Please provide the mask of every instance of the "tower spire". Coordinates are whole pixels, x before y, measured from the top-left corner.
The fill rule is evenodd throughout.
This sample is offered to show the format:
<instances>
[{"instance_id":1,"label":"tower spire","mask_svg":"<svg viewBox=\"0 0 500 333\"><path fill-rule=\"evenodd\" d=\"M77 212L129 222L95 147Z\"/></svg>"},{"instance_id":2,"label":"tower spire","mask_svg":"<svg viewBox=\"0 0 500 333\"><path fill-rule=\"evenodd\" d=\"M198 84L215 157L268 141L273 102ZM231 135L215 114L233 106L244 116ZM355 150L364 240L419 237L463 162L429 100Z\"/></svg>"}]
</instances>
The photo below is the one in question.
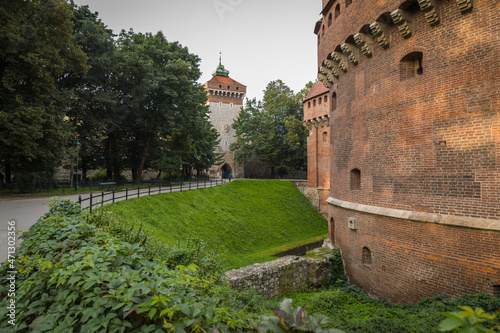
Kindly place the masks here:
<instances>
[{"instance_id":1,"label":"tower spire","mask_svg":"<svg viewBox=\"0 0 500 333\"><path fill-rule=\"evenodd\" d=\"M221 52L219 52L219 65L216 70L216 71L211 74L214 76L221 76L228 77L229 75L229 71L225 69L223 65L222 66L221 57Z\"/></svg>"}]
</instances>

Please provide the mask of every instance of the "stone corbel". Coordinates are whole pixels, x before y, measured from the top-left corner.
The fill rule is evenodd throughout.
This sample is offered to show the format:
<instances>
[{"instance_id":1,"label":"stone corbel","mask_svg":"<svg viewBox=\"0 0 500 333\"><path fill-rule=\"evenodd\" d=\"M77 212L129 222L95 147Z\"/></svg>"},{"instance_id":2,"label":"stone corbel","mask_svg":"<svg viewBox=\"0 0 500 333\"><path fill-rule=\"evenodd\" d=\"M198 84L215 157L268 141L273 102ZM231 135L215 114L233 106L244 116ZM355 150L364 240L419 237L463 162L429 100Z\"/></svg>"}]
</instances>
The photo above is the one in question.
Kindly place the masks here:
<instances>
[{"instance_id":1,"label":"stone corbel","mask_svg":"<svg viewBox=\"0 0 500 333\"><path fill-rule=\"evenodd\" d=\"M333 61L337 63L339 68L343 71L346 72L347 70L347 62L346 58L344 54L340 52L333 52L332 54L331 52L331 57L333 60Z\"/></svg>"},{"instance_id":2,"label":"stone corbel","mask_svg":"<svg viewBox=\"0 0 500 333\"><path fill-rule=\"evenodd\" d=\"M309 121L304 121L304 126L308 128L310 130L308 131L312 131L313 124L312 124L311 120L307 120Z\"/></svg>"},{"instance_id":3,"label":"stone corbel","mask_svg":"<svg viewBox=\"0 0 500 333\"><path fill-rule=\"evenodd\" d=\"M319 123L318 119L315 118L311 120L311 123L315 126L313 127L318 128L319 124Z\"/></svg>"},{"instance_id":4,"label":"stone corbel","mask_svg":"<svg viewBox=\"0 0 500 333\"><path fill-rule=\"evenodd\" d=\"M437 5L435 0L418 0L419 5L422 11L424 12L426 19L430 26L434 26L439 24L440 22L440 16L438 12L439 8Z\"/></svg>"},{"instance_id":5,"label":"stone corbel","mask_svg":"<svg viewBox=\"0 0 500 333\"><path fill-rule=\"evenodd\" d=\"M473 0L457 0L457 3L458 7L462 14L464 14L472 10L473 8Z\"/></svg>"},{"instance_id":6,"label":"stone corbel","mask_svg":"<svg viewBox=\"0 0 500 333\"><path fill-rule=\"evenodd\" d=\"M373 55L373 37L370 35L362 33L358 33L354 35L354 39L356 43L360 48L363 54L368 57L372 57Z\"/></svg>"},{"instance_id":7,"label":"stone corbel","mask_svg":"<svg viewBox=\"0 0 500 333\"><path fill-rule=\"evenodd\" d=\"M410 17L409 13L400 9L396 9L396 10L390 13L394 23L396 24L401 34L404 38L408 38L411 37L412 33Z\"/></svg>"},{"instance_id":8,"label":"stone corbel","mask_svg":"<svg viewBox=\"0 0 500 333\"><path fill-rule=\"evenodd\" d=\"M385 48L389 48L390 46L390 35L389 26L386 24L379 22L372 22L374 23L370 24L370 29L375 37L377 38L377 40L381 47Z\"/></svg>"},{"instance_id":9,"label":"stone corbel","mask_svg":"<svg viewBox=\"0 0 500 333\"><path fill-rule=\"evenodd\" d=\"M322 128L324 124L326 126L328 127L329 125L329 117L328 115L326 116L321 117L322 119Z\"/></svg>"},{"instance_id":10,"label":"stone corbel","mask_svg":"<svg viewBox=\"0 0 500 333\"><path fill-rule=\"evenodd\" d=\"M331 70L332 74L335 78L339 78L340 70L340 69L335 61L328 59L323 62L323 64L324 66Z\"/></svg>"},{"instance_id":11,"label":"stone corbel","mask_svg":"<svg viewBox=\"0 0 500 333\"><path fill-rule=\"evenodd\" d=\"M323 73L318 73L318 80L324 84L326 88L330 88L331 84L328 80L326 76L327 75L321 74Z\"/></svg>"},{"instance_id":12,"label":"stone corbel","mask_svg":"<svg viewBox=\"0 0 500 333\"><path fill-rule=\"evenodd\" d=\"M355 65L358 65L359 61L359 49L354 45L349 43L345 43L341 45L341 48L343 52L348 58L351 63Z\"/></svg>"},{"instance_id":13,"label":"stone corbel","mask_svg":"<svg viewBox=\"0 0 500 333\"><path fill-rule=\"evenodd\" d=\"M333 83L335 78L331 70L325 66L321 66L323 67L320 67L320 72L325 75L326 75L327 79L330 83Z\"/></svg>"}]
</instances>

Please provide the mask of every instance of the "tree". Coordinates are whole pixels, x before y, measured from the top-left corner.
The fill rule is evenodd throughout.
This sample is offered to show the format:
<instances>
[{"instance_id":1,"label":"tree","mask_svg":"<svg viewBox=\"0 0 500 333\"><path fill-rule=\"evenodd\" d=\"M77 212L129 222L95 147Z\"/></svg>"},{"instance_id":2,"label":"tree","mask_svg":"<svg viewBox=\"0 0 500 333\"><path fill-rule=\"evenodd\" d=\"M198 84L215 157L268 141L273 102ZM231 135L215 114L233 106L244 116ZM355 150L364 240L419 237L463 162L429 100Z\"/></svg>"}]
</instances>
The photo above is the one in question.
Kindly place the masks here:
<instances>
[{"instance_id":1,"label":"tree","mask_svg":"<svg viewBox=\"0 0 500 333\"><path fill-rule=\"evenodd\" d=\"M269 83L264 92L263 102L252 100L247 100L246 104L233 124L238 141L231 145L231 149L236 151L236 160L240 163L244 164L255 154L259 157L260 161L271 168L271 177L274 177L275 169L279 167L284 169L297 170L306 166L306 145L307 131L302 127L303 115L303 108L300 100L291 89L280 80L276 80Z\"/></svg>"},{"instance_id":2,"label":"tree","mask_svg":"<svg viewBox=\"0 0 500 333\"><path fill-rule=\"evenodd\" d=\"M116 107L117 101L117 95L112 86L109 82L112 76L116 48L114 43L112 30L106 28L96 12L91 12L88 6L77 7L72 0L73 20L74 26L72 39L87 55L90 68L85 78L77 78L69 84L76 87L75 95L68 112L71 123L75 126L77 133L76 139L81 143L79 151L83 177L85 177L86 170L104 167L108 170L108 177L111 178L113 171L119 182L120 170L120 158L114 158L119 148L113 149L103 144L106 132L114 127L119 113Z\"/></svg>"},{"instance_id":3,"label":"tree","mask_svg":"<svg viewBox=\"0 0 500 333\"><path fill-rule=\"evenodd\" d=\"M127 161L137 182L141 181L144 168L150 167L170 167L174 161L182 164L206 161L211 159L210 154L214 154L213 149L209 152L204 149L218 145L218 138L208 120L208 108L205 104L206 100L206 93L196 81L201 75L199 68L200 59L176 42L168 42L162 33L152 34L135 33L131 30L127 32L122 31L118 40L118 51L113 80L119 97L119 106L123 112L120 131L126 133ZM197 149L203 149L204 155L199 154Z\"/></svg>"},{"instance_id":4,"label":"tree","mask_svg":"<svg viewBox=\"0 0 500 333\"><path fill-rule=\"evenodd\" d=\"M11 169L18 177L21 173L44 175L49 178L53 176L54 168L60 163L62 156L62 147L66 146L70 135L71 124L67 121L66 114L68 103L72 96L72 89L65 84L70 78L83 76L88 70L85 53L71 41L72 34L71 11L67 3L62 0L48 0L44 1L1 1L0 6L0 84L0 162L4 168L7 182L10 182Z\"/></svg>"}]
</instances>

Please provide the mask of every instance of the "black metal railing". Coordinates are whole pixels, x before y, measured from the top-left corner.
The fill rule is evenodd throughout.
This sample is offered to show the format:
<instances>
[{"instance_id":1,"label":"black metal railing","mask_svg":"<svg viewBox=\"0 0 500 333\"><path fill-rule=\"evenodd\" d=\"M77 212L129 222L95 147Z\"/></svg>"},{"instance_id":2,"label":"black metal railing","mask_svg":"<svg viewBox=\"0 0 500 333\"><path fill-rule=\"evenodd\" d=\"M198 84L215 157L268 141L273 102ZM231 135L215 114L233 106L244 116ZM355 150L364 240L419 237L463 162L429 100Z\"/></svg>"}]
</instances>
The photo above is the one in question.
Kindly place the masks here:
<instances>
[{"instance_id":1,"label":"black metal railing","mask_svg":"<svg viewBox=\"0 0 500 333\"><path fill-rule=\"evenodd\" d=\"M107 192L103 191L97 193L90 193L88 197L82 199L82 195L79 195L78 202L83 208L88 209L91 213L93 208L98 208L110 203L112 204L118 201L128 200L133 198L137 198L145 196L149 196L157 194L177 192L182 192L186 190L205 188L220 185L225 183L225 180L213 180L195 181L183 182L175 184L170 183L168 184L160 184L157 186L151 186L145 187L137 186L137 188L132 188L126 187L126 190L115 191L115 189ZM88 201L88 205L84 204Z\"/></svg>"}]
</instances>

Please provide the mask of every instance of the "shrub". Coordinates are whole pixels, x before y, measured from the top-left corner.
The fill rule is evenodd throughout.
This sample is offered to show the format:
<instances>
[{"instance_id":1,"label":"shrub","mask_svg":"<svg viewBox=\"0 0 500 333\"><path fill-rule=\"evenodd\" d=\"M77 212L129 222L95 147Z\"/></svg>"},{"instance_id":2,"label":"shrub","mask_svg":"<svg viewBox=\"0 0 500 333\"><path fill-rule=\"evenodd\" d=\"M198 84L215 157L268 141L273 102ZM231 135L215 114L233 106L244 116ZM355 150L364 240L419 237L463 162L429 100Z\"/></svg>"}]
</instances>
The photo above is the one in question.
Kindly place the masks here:
<instances>
[{"instance_id":1,"label":"shrub","mask_svg":"<svg viewBox=\"0 0 500 333\"><path fill-rule=\"evenodd\" d=\"M28 332L33 330L37 332L93 332L97 331L116 332L152 332L157 330L194 332L203 330L224 331L234 330L243 331L251 325L249 316L244 311L221 307L221 300L216 297L207 297L198 290L208 282L196 276L197 267L193 265L182 266L172 269L161 260L147 260L143 254L144 248L139 244L132 244L119 240L88 222L90 215L73 202L57 200L51 203L49 213L44 216L23 235L23 242L17 253L16 300L16 315L14 328L16 332ZM10 299L5 297L0 304L0 330L12 327L7 309ZM0 268L0 293L4 294L9 269L7 260Z\"/></svg>"},{"instance_id":2,"label":"shrub","mask_svg":"<svg viewBox=\"0 0 500 333\"><path fill-rule=\"evenodd\" d=\"M24 172L22 173L16 173L14 181L17 188L21 193L34 193L45 190L56 188L56 183L54 179L52 174L46 173L42 173Z\"/></svg>"}]
</instances>

